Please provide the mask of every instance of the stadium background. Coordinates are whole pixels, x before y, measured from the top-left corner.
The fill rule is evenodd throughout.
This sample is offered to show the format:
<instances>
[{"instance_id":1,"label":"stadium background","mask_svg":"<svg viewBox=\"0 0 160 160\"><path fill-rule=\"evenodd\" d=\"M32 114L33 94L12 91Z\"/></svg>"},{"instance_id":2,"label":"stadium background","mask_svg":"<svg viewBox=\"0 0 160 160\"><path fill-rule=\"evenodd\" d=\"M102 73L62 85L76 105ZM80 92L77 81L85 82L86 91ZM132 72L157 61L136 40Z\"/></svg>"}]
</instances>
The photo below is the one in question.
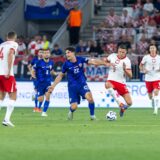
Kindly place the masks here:
<instances>
[{"instance_id":1,"label":"stadium background","mask_svg":"<svg viewBox=\"0 0 160 160\"><path fill-rule=\"evenodd\" d=\"M127 79L129 85L131 89L131 94L134 100L134 104L133 107L150 107L150 103L147 100L146 90L143 83L144 77L143 73L140 73L138 66L143 56L148 52L147 49L149 43L156 43L160 49L159 43L160 35L159 25L160 21L159 7L160 2L156 1L152 1L155 10L145 12L144 7L146 2L143 0L141 6L133 0L64 0L33 0L0 0L0 9L1 13L0 22L1 26L0 35L1 41L4 41L6 32L10 30L15 30L18 35L18 41L19 47L14 66L15 75L18 82L18 89L19 101L16 106L21 106L25 100L26 101L25 106L33 106L26 97L29 91L30 97L33 93L32 87L24 93L22 81L30 82L30 74L27 67L31 60L37 53L39 48L43 48L42 43L49 42L48 46L51 50L52 55L51 57L55 63L55 71L60 71L62 65L65 60L64 51L63 53L64 48L70 45L69 40L69 35L67 21L67 17L70 10L78 5L83 14L83 20L80 32L80 36L79 43L74 45L79 56L105 58L111 53L115 52L118 45L122 43L126 44L128 48L128 55L132 62L133 79ZM88 82L105 82L107 80L108 68L103 66L97 67L85 65L85 71ZM99 101L95 95L95 99L97 101L96 107L116 107L115 103L111 98L111 103L103 104L108 94L103 87L103 83L99 83L97 87L102 89L97 91L93 91L93 94L98 95L104 94ZM64 100L62 107L69 106L67 99L69 95L62 97ZM142 101L136 105L137 100L136 97L140 96ZM61 88L59 86L56 93L60 93L63 95ZM87 104L83 102L81 106L87 106ZM144 88L143 94L141 92L141 88ZM133 88L138 89L133 93ZM91 89L94 83L90 83ZM43 39L45 35L48 39ZM56 103L51 103L52 107ZM65 77L62 81L66 81ZM27 85L32 86L28 82Z\"/></svg>"}]
</instances>

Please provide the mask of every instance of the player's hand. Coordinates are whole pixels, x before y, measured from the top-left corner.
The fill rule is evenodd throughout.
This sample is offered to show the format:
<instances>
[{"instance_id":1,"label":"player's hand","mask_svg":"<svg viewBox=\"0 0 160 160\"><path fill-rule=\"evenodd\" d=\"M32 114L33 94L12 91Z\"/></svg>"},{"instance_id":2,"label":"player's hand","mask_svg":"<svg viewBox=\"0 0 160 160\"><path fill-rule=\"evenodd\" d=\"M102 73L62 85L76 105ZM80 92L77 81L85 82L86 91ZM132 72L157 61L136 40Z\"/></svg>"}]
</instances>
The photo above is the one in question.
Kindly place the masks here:
<instances>
[{"instance_id":1,"label":"player's hand","mask_svg":"<svg viewBox=\"0 0 160 160\"><path fill-rule=\"evenodd\" d=\"M36 79L35 71L31 71L31 77L35 79Z\"/></svg>"}]
</instances>

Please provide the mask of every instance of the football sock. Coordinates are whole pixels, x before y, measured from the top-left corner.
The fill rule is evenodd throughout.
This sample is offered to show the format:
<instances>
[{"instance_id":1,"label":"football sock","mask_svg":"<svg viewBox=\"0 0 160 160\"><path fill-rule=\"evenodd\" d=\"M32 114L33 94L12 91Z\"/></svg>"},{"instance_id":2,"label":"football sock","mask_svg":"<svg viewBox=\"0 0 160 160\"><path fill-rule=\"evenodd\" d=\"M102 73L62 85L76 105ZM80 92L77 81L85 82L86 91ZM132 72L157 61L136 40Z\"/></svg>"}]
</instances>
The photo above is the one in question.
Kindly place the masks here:
<instances>
[{"instance_id":1,"label":"football sock","mask_svg":"<svg viewBox=\"0 0 160 160\"><path fill-rule=\"evenodd\" d=\"M157 112L158 112L159 102L159 97L158 96L154 96L154 111Z\"/></svg>"},{"instance_id":2,"label":"football sock","mask_svg":"<svg viewBox=\"0 0 160 160\"><path fill-rule=\"evenodd\" d=\"M116 94L113 88L109 88L108 90L109 94L113 97L117 104L120 105L120 103L117 96L116 95Z\"/></svg>"},{"instance_id":3,"label":"football sock","mask_svg":"<svg viewBox=\"0 0 160 160\"><path fill-rule=\"evenodd\" d=\"M94 115L95 103L89 103L89 105L90 115L93 116Z\"/></svg>"},{"instance_id":4,"label":"football sock","mask_svg":"<svg viewBox=\"0 0 160 160\"><path fill-rule=\"evenodd\" d=\"M42 105L43 102L39 102L38 107L40 109Z\"/></svg>"},{"instance_id":5,"label":"football sock","mask_svg":"<svg viewBox=\"0 0 160 160\"><path fill-rule=\"evenodd\" d=\"M151 102L151 104L154 109L154 99L152 97Z\"/></svg>"},{"instance_id":6,"label":"football sock","mask_svg":"<svg viewBox=\"0 0 160 160\"><path fill-rule=\"evenodd\" d=\"M15 100L8 100L7 109L6 110L5 121L10 121L10 118L12 113L14 109Z\"/></svg>"},{"instance_id":7,"label":"football sock","mask_svg":"<svg viewBox=\"0 0 160 160\"><path fill-rule=\"evenodd\" d=\"M44 104L43 112L46 112L48 109L50 101L49 103L49 101L45 101Z\"/></svg>"},{"instance_id":8,"label":"football sock","mask_svg":"<svg viewBox=\"0 0 160 160\"><path fill-rule=\"evenodd\" d=\"M2 106L2 102L4 101L0 100L0 110Z\"/></svg>"},{"instance_id":9,"label":"football sock","mask_svg":"<svg viewBox=\"0 0 160 160\"><path fill-rule=\"evenodd\" d=\"M35 98L35 106L37 109L38 105L38 95L36 93Z\"/></svg>"}]
</instances>

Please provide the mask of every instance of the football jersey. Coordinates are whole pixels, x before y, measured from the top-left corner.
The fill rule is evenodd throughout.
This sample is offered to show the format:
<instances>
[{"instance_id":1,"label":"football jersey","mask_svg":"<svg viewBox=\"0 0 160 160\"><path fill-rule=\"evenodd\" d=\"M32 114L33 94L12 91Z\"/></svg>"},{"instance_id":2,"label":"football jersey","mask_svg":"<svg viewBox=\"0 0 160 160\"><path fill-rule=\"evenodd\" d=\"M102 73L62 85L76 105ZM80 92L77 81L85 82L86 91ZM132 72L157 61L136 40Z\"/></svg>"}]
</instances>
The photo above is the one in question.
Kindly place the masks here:
<instances>
[{"instance_id":1,"label":"football jersey","mask_svg":"<svg viewBox=\"0 0 160 160\"><path fill-rule=\"evenodd\" d=\"M119 59L116 53L112 53L112 54L108 56L107 60L111 63L115 64L115 67L110 67L109 70L108 76L108 80L112 80L120 83L124 83L126 82L126 78L125 73L123 69L123 65L125 64L126 65L126 69L131 69L131 63L128 57L122 58L124 59Z\"/></svg>"},{"instance_id":2,"label":"football jersey","mask_svg":"<svg viewBox=\"0 0 160 160\"><path fill-rule=\"evenodd\" d=\"M39 61L34 65L34 67L36 74L36 78L38 82L51 82L53 78L52 77L51 72L54 68L54 62L50 60L47 62L45 62L42 58L41 60L37 60Z\"/></svg>"},{"instance_id":3,"label":"football jersey","mask_svg":"<svg viewBox=\"0 0 160 160\"><path fill-rule=\"evenodd\" d=\"M148 71L145 75L145 81L153 81L160 80L160 72L158 72L156 71L160 69L160 56L158 55L157 55L154 57L153 57L150 55L145 55L142 60L141 63L141 65L142 63L147 71L148 69Z\"/></svg>"},{"instance_id":4,"label":"football jersey","mask_svg":"<svg viewBox=\"0 0 160 160\"><path fill-rule=\"evenodd\" d=\"M14 73L13 66L15 58L15 54L17 54L17 52L18 44L16 42L12 41L7 41L1 44L0 45L0 75L7 75L8 73L8 57L10 49L13 49L15 52L13 59L13 61L11 67L10 75L13 76L14 76Z\"/></svg>"},{"instance_id":5,"label":"football jersey","mask_svg":"<svg viewBox=\"0 0 160 160\"><path fill-rule=\"evenodd\" d=\"M33 66L40 60L38 57L39 56L35 56L32 60L30 64Z\"/></svg>"},{"instance_id":6,"label":"football jersey","mask_svg":"<svg viewBox=\"0 0 160 160\"><path fill-rule=\"evenodd\" d=\"M68 60L63 64L62 69L62 73L67 73L68 84L69 86L72 85L78 85L82 84L86 82L86 77L84 73L84 64L87 63L88 63L88 58L78 57L76 57L77 61L75 62L71 62Z\"/></svg>"}]
</instances>

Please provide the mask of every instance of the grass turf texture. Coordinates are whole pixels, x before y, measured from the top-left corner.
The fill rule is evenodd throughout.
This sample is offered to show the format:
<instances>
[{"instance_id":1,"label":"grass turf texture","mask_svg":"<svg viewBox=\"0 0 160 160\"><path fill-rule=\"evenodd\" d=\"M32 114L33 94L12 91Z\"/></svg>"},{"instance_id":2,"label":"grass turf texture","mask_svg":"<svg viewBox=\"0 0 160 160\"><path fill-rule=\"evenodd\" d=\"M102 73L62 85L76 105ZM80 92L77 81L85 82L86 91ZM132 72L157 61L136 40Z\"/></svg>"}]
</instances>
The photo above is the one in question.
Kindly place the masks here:
<instances>
[{"instance_id":1,"label":"grass turf texture","mask_svg":"<svg viewBox=\"0 0 160 160\"><path fill-rule=\"evenodd\" d=\"M108 109L96 109L97 121L90 121L88 109L79 109L75 112L73 121L66 120L67 118L68 109L61 108L50 108L48 112L49 117L41 117L39 113L33 113L31 108L16 108L12 116L12 120L16 126L15 128L0 126L0 159L3 160L71 160L107 160L105 159L114 160L151 160L160 159L160 115L154 116L151 109L129 109L123 118L118 117L118 120L110 122L105 119L105 115ZM3 108L0 112L0 121L4 117L5 109ZM119 109L111 109L118 113Z\"/></svg>"}]
</instances>

